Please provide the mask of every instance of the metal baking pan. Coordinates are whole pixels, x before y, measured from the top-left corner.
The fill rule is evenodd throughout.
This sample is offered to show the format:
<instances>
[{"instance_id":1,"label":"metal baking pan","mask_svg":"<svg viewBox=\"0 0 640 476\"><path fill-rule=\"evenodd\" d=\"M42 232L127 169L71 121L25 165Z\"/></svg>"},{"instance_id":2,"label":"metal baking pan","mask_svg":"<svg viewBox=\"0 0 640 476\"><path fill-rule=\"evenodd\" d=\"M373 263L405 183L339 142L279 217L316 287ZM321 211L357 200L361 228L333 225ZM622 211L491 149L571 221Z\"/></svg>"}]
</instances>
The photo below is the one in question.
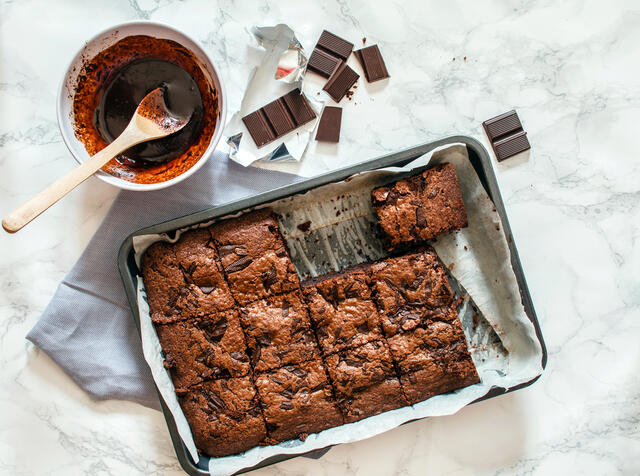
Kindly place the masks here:
<instances>
[{"instance_id":1,"label":"metal baking pan","mask_svg":"<svg viewBox=\"0 0 640 476\"><path fill-rule=\"evenodd\" d=\"M512 234L488 152L477 140L466 136L453 136L420 145L289 185L172 220L139 230L131 235L123 242L118 255L118 266L138 331L140 330L140 316L138 312L136 289L137 276L141 275L134 258L133 236L157 233L165 233L227 215L293 195L333 182L339 182L356 173L392 166L401 166L438 147L449 144L460 143L465 144L468 150L469 159L486 191L493 202L501 220L511 254L511 263L516 277L525 311L535 328L536 334L542 349L542 368L546 368L547 352ZM197 465L189 454L178 433L174 419L159 393L162 408L179 462L184 470L190 475L208 476L209 457L203 456ZM536 377L530 381L510 388L493 387L487 394L475 401L480 401L529 386L540 377ZM246 472L300 455L277 455L239 472ZM316 454L323 450L315 450L311 452Z\"/></svg>"}]
</instances>

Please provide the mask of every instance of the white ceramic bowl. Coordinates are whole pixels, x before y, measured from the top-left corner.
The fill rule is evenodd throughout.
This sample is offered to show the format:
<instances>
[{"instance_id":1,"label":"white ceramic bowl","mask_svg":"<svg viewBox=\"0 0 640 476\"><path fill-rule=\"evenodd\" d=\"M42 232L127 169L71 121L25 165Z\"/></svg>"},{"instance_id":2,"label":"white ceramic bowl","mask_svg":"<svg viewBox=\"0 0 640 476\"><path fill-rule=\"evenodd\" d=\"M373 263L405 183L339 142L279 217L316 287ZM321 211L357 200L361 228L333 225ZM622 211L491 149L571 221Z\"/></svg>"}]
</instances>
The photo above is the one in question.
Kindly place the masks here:
<instances>
[{"instance_id":1,"label":"white ceramic bowl","mask_svg":"<svg viewBox=\"0 0 640 476\"><path fill-rule=\"evenodd\" d=\"M135 21L114 26L98 34L87 42L72 60L63 78L58 92L57 105L57 117L59 126L64 142L76 160L80 163L90 157L83 143L77 139L74 133L73 108L73 98L78 77L83 65L83 61L94 57L101 51L107 48L125 37L136 35L143 35L175 41L191 51L194 55L205 76L218 92L218 115L215 129L208 146L202 157L189 169L180 175L170 180L158 183L148 184L133 183L116 177L100 170L95 174L102 180L123 189L142 191L156 190L170 186L183 180L194 173L203 166L212 154L221 137L226 119L226 95L222 81L214 65L202 48L192 39L183 33L167 25L143 21Z\"/></svg>"}]
</instances>

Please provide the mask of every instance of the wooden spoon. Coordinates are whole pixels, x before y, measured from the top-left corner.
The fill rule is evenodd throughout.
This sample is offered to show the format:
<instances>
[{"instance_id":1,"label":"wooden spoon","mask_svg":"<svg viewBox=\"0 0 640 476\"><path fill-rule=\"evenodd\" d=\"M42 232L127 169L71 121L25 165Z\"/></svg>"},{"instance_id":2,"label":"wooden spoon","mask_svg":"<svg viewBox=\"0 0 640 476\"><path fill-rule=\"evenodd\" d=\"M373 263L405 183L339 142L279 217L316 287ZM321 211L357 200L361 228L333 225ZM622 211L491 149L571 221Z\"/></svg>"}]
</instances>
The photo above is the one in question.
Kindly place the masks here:
<instances>
[{"instance_id":1,"label":"wooden spoon","mask_svg":"<svg viewBox=\"0 0 640 476\"><path fill-rule=\"evenodd\" d=\"M164 101L164 88L156 88L144 97L138 106L130 122L123 132L112 142L100 151L16 209L7 215L2 222L3 228L10 233L15 233L35 218L118 155L136 144L168 136L182 129L188 122L191 117L183 118L176 117L169 112Z\"/></svg>"}]
</instances>

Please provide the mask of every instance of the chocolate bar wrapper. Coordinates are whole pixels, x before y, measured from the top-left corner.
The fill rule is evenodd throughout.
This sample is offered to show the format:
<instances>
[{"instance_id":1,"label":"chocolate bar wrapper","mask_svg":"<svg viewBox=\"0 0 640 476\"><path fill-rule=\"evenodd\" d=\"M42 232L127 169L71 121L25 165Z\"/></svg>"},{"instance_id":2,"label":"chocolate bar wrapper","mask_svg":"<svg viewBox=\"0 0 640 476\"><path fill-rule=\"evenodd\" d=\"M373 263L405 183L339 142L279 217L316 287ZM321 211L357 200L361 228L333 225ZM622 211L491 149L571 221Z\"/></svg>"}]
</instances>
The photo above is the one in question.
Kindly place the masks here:
<instances>
[{"instance_id":1,"label":"chocolate bar wrapper","mask_svg":"<svg viewBox=\"0 0 640 476\"><path fill-rule=\"evenodd\" d=\"M307 56L294 32L288 25L281 24L271 27L253 27L250 31L251 50L247 59L255 64L244 93L239 109L234 112L224 130L224 135L229 148L229 158L246 167L259 160L271 162L280 161L296 162L300 160L310 141L316 124L317 118L286 134L274 141L261 147L257 147L242 120L243 117L282 96L301 84L307 62ZM307 95L310 104L318 117L322 107L320 103Z\"/></svg>"}]
</instances>

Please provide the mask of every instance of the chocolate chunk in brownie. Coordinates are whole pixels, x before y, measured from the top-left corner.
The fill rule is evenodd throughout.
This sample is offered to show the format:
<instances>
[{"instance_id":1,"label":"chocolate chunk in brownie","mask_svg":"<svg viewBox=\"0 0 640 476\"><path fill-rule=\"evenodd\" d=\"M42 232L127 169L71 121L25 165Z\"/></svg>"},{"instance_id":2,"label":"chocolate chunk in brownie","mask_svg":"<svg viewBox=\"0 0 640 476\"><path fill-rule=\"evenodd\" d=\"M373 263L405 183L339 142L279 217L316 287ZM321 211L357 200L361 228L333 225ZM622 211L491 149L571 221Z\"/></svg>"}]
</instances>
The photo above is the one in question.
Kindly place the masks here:
<instances>
[{"instance_id":1,"label":"chocolate chunk in brownie","mask_svg":"<svg viewBox=\"0 0 640 476\"><path fill-rule=\"evenodd\" d=\"M293 439L305 439L308 434L315 433L325 429L343 424L342 415L335 402L322 362L318 359L293 365L288 365L256 376L256 385L263 408L269 437L279 441L285 441Z\"/></svg>"},{"instance_id":2,"label":"chocolate chunk in brownie","mask_svg":"<svg viewBox=\"0 0 640 476\"><path fill-rule=\"evenodd\" d=\"M277 368L284 365L295 364L319 357L319 351L314 334L310 326L308 312L299 291L287 294L274 296L256 301L245 306L240 313L241 322L245 332L252 367L259 372Z\"/></svg>"},{"instance_id":3,"label":"chocolate chunk in brownie","mask_svg":"<svg viewBox=\"0 0 640 476\"><path fill-rule=\"evenodd\" d=\"M264 209L221 222L212 226L210 230L215 242L229 286L235 298L241 306L265 297L294 290L300 286L297 273L278 230L278 225L272 210Z\"/></svg>"},{"instance_id":4,"label":"chocolate chunk in brownie","mask_svg":"<svg viewBox=\"0 0 640 476\"><path fill-rule=\"evenodd\" d=\"M156 325L156 329L165 357L165 366L170 372L174 385L177 389L186 388L214 378L239 377L247 375L249 371L249 360L246 350L245 340L240 325L237 311L233 310L196 319L168 324Z\"/></svg>"},{"instance_id":5,"label":"chocolate chunk in brownie","mask_svg":"<svg viewBox=\"0 0 640 476\"><path fill-rule=\"evenodd\" d=\"M392 250L421 243L447 231L463 228L467 226L467 216L458 180L454 166L448 163L435 166L417 175L401 180L389 185L373 189L371 195L373 207L377 215L387 248Z\"/></svg>"},{"instance_id":6,"label":"chocolate chunk in brownie","mask_svg":"<svg viewBox=\"0 0 640 476\"><path fill-rule=\"evenodd\" d=\"M386 335L391 336L399 332L404 332L429 323L434 320L452 321L458 315L452 306L453 300L453 295L446 276L446 272L432 248L428 248L426 251L383 260L372 265L372 279L381 316L382 325Z\"/></svg>"},{"instance_id":7,"label":"chocolate chunk in brownie","mask_svg":"<svg viewBox=\"0 0 640 476\"><path fill-rule=\"evenodd\" d=\"M211 456L218 457L240 453L250 449L261 443L266 438L266 428L255 389L251 381L247 376L242 378L221 379L205 382L186 391L180 392L179 401L193 435L197 447Z\"/></svg>"},{"instance_id":8,"label":"chocolate chunk in brownie","mask_svg":"<svg viewBox=\"0 0 640 476\"><path fill-rule=\"evenodd\" d=\"M348 348L357 347L371 341L381 339L380 320L377 309L371 294L371 282L369 276L369 265L360 265L336 273L332 273L308 280L302 285L305 298L309 306L310 316L318 337L319 344L325 355Z\"/></svg>"},{"instance_id":9,"label":"chocolate chunk in brownie","mask_svg":"<svg viewBox=\"0 0 640 476\"><path fill-rule=\"evenodd\" d=\"M147 249L142 258L142 273L151 313L152 320L157 323L174 322L234 308L235 303L224 278L219 260L208 230L198 229L183 234L176 244L161 241L153 244Z\"/></svg>"},{"instance_id":10,"label":"chocolate chunk in brownie","mask_svg":"<svg viewBox=\"0 0 640 476\"><path fill-rule=\"evenodd\" d=\"M406 406L407 403L396 375L390 355L384 341L374 341L353 349L348 349L326 357L325 360L330 379L335 390L338 404L344 416L345 422L352 422L390 410Z\"/></svg>"}]
</instances>

